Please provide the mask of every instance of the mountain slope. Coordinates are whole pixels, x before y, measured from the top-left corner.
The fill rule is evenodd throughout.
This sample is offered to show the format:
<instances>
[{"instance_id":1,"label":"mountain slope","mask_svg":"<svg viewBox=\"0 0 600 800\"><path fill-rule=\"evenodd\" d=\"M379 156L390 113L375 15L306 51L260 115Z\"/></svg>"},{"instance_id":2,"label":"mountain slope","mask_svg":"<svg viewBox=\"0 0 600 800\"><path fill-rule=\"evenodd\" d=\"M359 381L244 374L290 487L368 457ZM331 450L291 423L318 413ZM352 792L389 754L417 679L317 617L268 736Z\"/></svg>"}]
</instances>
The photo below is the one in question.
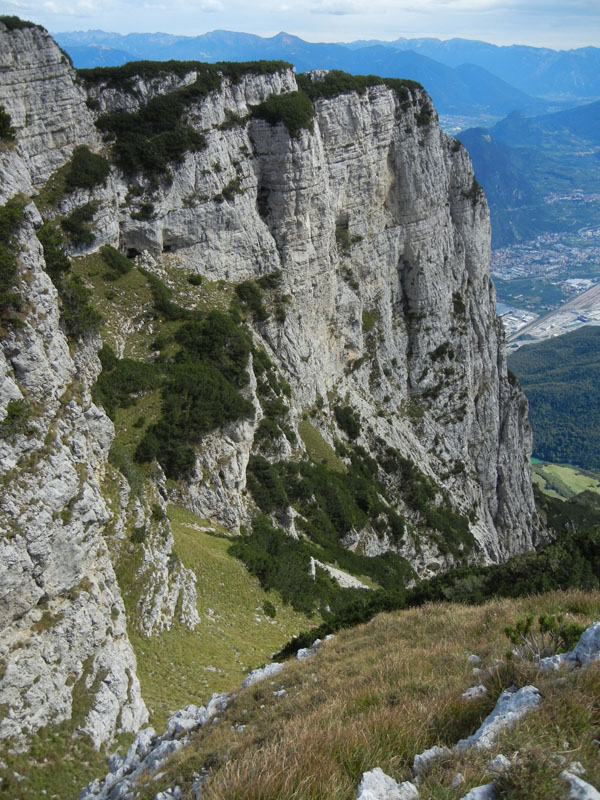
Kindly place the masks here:
<instances>
[{"instance_id":1,"label":"mountain slope","mask_svg":"<svg viewBox=\"0 0 600 800\"><path fill-rule=\"evenodd\" d=\"M43 29L0 25L2 50L13 65L0 86L2 116L2 294L0 465L5 489L0 500L3 602L0 704L12 710L0 720L0 735L22 750L49 751L62 724L60 759L78 758L136 730L151 713L160 719L169 700L146 707L136 668L147 682L154 652L201 635L209 614L202 598L198 551L167 514L167 500L236 537L235 550L266 591L275 590L301 617L340 618L401 597L415 575L430 576L458 564L500 562L548 537L535 510L529 465L530 436L525 398L508 376L489 272L488 210L463 147L440 131L430 98L415 82L319 73L298 78L287 63L147 63L77 73ZM178 660L159 658L155 673L172 675ZM193 664L182 662L182 684L196 681ZM358 579L347 589L332 576L332 569Z\"/></svg>"},{"instance_id":2,"label":"mountain slope","mask_svg":"<svg viewBox=\"0 0 600 800\"><path fill-rule=\"evenodd\" d=\"M540 707L500 734L489 749L442 753L422 772L418 796L462 798L469 789L495 781L506 797L544 800L568 796L559 774L570 762L559 759L567 741L585 770L584 779L593 785L599 784L594 706L599 684L597 664L566 677L542 674L532 662L504 658L510 644L503 629L530 614L534 617L567 611L571 622L587 625L599 617L597 594L562 593L515 601L493 601L481 607L434 604L418 609L377 616L370 624L339 633L307 660L289 662L279 674L235 693L218 722L194 732L192 740L160 768L160 777L145 776L136 787L142 800L153 800L157 792L179 786L184 794L200 787L206 800L244 798L355 798L362 773L378 767L398 781L413 781L413 757L431 747L448 748L477 729L504 688L534 684L544 694ZM499 752L508 760L507 771L499 774L490 763ZM476 684L486 688L468 701L462 694ZM472 673L474 662L481 671L476 678Z\"/></svg>"}]
</instances>

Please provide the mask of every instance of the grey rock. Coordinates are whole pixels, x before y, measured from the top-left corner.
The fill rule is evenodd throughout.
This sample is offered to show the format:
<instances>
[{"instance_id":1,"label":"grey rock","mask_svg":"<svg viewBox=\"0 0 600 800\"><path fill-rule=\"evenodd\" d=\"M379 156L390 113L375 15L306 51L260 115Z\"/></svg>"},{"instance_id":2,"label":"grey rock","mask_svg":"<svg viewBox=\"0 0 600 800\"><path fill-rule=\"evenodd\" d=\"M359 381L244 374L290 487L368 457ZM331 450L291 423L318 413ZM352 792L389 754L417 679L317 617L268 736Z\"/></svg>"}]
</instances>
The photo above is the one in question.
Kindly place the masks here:
<instances>
[{"instance_id":1,"label":"grey rock","mask_svg":"<svg viewBox=\"0 0 600 800\"><path fill-rule=\"evenodd\" d=\"M485 750L493 746L500 731L507 727L511 726L529 711L537 707L541 701L541 695L535 686L528 685L515 692L503 691L498 700L494 709L486 718L478 730L471 736L458 742L455 749L460 753L472 747Z\"/></svg>"},{"instance_id":2,"label":"grey rock","mask_svg":"<svg viewBox=\"0 0 600 800\"><path fill-rule=\"evenodd\" d=\"M493 800L496 796L495 787L494 783L490 783L472 789L460 799L463 800Z\"/></svg>"},{"instance_id":3,"label":"grey rock","mask_svg":"<svg viewBox=\"0 0 600 800\"><path fill-rule=\"evenodd\" d=\"M398 784L394 779L387 775L378 767L363 774L358 788L356 800L417 800L419 794L416 786L409 782L405 782Z\"/></svg>"},{"instance_id":4,"label":"grey rock","mask_svg":"<svg viewBox=\"0 0 600 800\"><path fill-rule=\"evenodd\" d=\"M567 668L583 667L599 659L600 657L600 623L598 620L588 627L583 633L574 649L571 651L544 658L540 660L540 666L543 671L558 671L563 666Z\"/></svg>"},{"instance_id":5,"label":"grey rock","mask_svg":"<svg viewBox=\"0 0 600 800\"><path fill-rule=\"evenodd\" d=\"M465 783L465 779L463 773L457 773L454 777L451 782L451 788L457 789Z\"/></svg>"},{"instance_id":6,"label":"grey rock","mask_svg":"<svg viewBox=\"0 0 600 800\"><path fill-rule=\"evenodd\" d=\"M486 687L482 683L466 690L461 696L464 699L473 699L481 697L487 695L488 691Z\"/></svg>"},{"instance_id":7,"label":"grey rock","mask_svg":"<svg viewBox=\"0 0 600 800\"><path fill-rule=\"evenodd\" d=\"M284 664L275 662L275 663L265 665L265 667L254 670L243 680L242 687L246 688L266 678L276 675L283 670Z\"/></svg>"},{"instance_id":8,"label":"grey rock","mask_svg":"<svg viewBox=\"0 0 600 800\"><path fill-rule=\"evenodd\" d=\"M493 774L501 774L508 770L511 766L511 762L507 757L502 754L498 754L492 759L488 763L487 767L489 772Z\"/></svg>"},{"instance_id":9,"label":"grey rock","mask_svg":"<svg viewBox=\"0 0 600 800\"><path fill-rule=\"evenodd\" d=\"M600 621L594 623L584 631L574 649L569 655L569 661L575 661L583 667L600 658Z\"/></svg>"},{"instance_id":10,"label":"grey rock","mask_svg":"<svg viewBox=\"0 0 600 800\"><path fill-rule=\"evenodd\" d=\"M569 797L575 800L600 800L600 792L594 787L576 775L566 770L560 773L562 779L569 785Z\"/></svg>"},{"instance_id":11,"label":"grey rock","mask_svg":"<svg viewBox=\"0 0 600 800\"><path fill-rule=\"evenodd\" d=\"M568 657L566 653L562 653L540 659L539 665L543 672L558 672L561 666L568 663Z\"/></svg>"},{"instance_id":12,"label":"grey rock","mask_svg":"<svg viewBox=\"0 0 600 800\"><path fill-rule=\"evenodd\" d=\"M467 659L469 663L473 665L473 666L477 666L481 665L482 661L480 657L478 655L474 654L470 654Z\"/></svg>"},{"instance_id":13,"label":"grey rock","mask_svg":"<svg viewBox=\"0 0 600 800\"><path fill-rule=\"evenodd\" d=\"M324 414L314 422L330 444L339 433L331 422L329 399L346 398L376 435L415 463L466 514L482 561L497 562L542 542L546 534L535 512L529 464L531 441L525 398L508 378L489 267L490 228L486 200L476 192L469 157L433 121L419 126L419 108L431 104L423 90L412 88L406 104L384 85L315 103L314 129L291 139L284 126L254 119L224 131L220 126L232 113L244 118L253 104L296 87L293 69L269 75L246 75L237 83L224 78L221 89L189 105L188 120L206 139L206 147L173 166L173 181L156 191L154 220L135 220L126 204L127 182L114 168L104 186L92 192L79 191L62 200L57 211L64 215L83 202L97 201L96 240L87 253L105 244L138 249L144 267L167 279L170 268L234 282L281 270L281 292L291 296L285 321L269 320L252 334L292 386L289 412L292 428L319 396L324 399ZM117 542L151 517L148 499L136 499L124 478L119 478L118 500L109 506L100 489L114 432L110 419L92 403L90 390L100 370L97 336L69 345L61 329L58 295L44 268L42 250L35 234L41 218L31 204L20 237L18 289L28 296L24 327L10 331L0 342L0 421L10 400L26 398L35 410L30 429L0 441L0 474L6 487L0 500L0 625L3 648L11 652L0 690L0 703L12 709L0 722L0 735L24 749L35 730L71 717L73 683L95 695L82 726L98 747L122 731L137 731L147 720L121 598L105 538L108 523ZM101 148L85 92L64 55L45 32L35 28L9 32L0 22L0 98L17 130L16 146L0 154L2 203L19 192L31 197L80 144ZM208 434L198 449L194 475L174 499L236 531L250 518L251 502L245 491L248 460L261 411L251 362L245 391L255 410L253 417ZM143 564L136 578L145 584L135 622L147 637L170 627L179 608L181 623L198 626L194 573L180 565L169 570L172 538L166 521L143 544ZM370 556L391 550L408 559L420 576L451 567L454 557L441 552L435 536L420 530L418 551L411 536L399 543L368 530L352 530L343 543ZM89 91L102 110L135 110L149 98L195 80L194 70L186 75L136 80L130 92L103 84ZM419 515L404 504L400 486L390 489L399 512L415 527L424 527ZM284 435L274 445L275 458L289 458L293 447ZM192 716L173 721L173 735L185 738ZM229 201L215 200L234 179L242 190ZM279 522L295 536L294 511L288 509ZM346 229L352 245L346 250L335 237L338 228ZM158 475L151 491L166 497L164 476ZM151 757L134 752L131 765ZM119 342L133 320L123 319ZM371 333L362 320L377 320Z\"/></svg>"},{"instance_id":14,"label":"grey rock","mask_svg":"<svg viewBox=\"0 0 600 800\"><path fill-rule=\"evenodd\" d=\"M444 746L433 746L419 754L415 755L412 767L415 777L419 777L426 773L435 763L451 755L452 751L448 748Z\"/></svg>"}]
</instances>

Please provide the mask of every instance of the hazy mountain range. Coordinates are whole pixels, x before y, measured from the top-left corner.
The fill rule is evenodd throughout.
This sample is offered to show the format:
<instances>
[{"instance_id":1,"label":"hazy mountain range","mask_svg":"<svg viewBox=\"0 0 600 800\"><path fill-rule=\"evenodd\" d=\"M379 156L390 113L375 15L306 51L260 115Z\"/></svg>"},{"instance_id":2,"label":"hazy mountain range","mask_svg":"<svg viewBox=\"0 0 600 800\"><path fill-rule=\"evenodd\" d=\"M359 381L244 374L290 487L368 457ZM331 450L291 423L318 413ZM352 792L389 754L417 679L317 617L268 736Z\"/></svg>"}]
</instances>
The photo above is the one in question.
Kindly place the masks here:
<instances>
[{"instance_id":1,"label":"hazy mountain range","mask_svg":"<svg viewBox=\"0 0 600 800\"><path fill-rule=\"evenodd\" d=\"M473 128L460 132L459 137L471 156L476 176L486 193L492 217L493 245L498 248L520 240L532 239L541 233L575 230L586 224L594 224L598 218L598 203L575 203L555 197L553 202L547 202L551 195L565 196L576 190L590 195L600 193L600 101L573 109L529 118L516 111L490 128Z\"/></svg>"},{"instance_id":2,"label":"hazy mountain range","mask_svg":"<svg viewBox=\"0 0 600 800\"><path fill-rule=\"evenodd\" d=\"M194 59L212 62L223 60L283 59L293 63L299 72L317 68L341 69L354 74L376 74L381 76L409 78L423 83L441 114L465 115L471 118L490 116L502 117L517 109L526 114L542 114L562 107L600 98L600 48L590 48L561 52L540 48L515 46L499 47L482 42L457 39L446 41L432 39L398 40L394 42L311 43L286 33L267 38L249 34L225 31L215 31L195 37L138 33L125 35L95 31L56 33L56 40L69 54L77 68L119 65L131 60L185 60Z\"/></svg>"}]
</instances>

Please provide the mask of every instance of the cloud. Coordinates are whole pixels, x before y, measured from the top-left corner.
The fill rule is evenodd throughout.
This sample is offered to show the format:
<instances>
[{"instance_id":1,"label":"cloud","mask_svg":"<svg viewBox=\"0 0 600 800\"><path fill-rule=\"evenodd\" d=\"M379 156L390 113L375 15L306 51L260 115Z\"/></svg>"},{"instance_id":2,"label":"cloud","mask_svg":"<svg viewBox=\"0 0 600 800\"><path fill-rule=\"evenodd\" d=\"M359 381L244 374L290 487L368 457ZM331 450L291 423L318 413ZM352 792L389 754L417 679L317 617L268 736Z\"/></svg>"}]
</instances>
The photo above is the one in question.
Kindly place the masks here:
<instances>
[{"instance_id":1,"label":"cloud","mask_svg":"<svg viewBox=\"0 0 600 800\"><path fill-rule=\"evenodd\" d=\"M310 8L310 13L317 14L324 14L328 15L341 16L372 13L372 9L366 10L364 6L361 6L351 0L320 0Z\"/></svg>"}]
</instances>

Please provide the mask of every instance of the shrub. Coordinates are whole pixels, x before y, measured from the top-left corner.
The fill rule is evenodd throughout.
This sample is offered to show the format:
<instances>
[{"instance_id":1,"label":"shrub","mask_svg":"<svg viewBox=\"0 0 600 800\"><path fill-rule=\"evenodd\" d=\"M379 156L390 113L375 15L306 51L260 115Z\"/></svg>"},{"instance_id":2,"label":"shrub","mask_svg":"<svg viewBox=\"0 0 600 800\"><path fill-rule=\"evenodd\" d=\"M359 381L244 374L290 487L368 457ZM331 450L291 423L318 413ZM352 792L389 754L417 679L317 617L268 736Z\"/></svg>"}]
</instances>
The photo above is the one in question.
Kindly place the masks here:
<instances>
[{"instance_id":1,"label":"shrub","mask_svg":"<svg viewBox=\"0 0 600 800\"><path fill-rule=\"evenodd\" d=\"M267 599L263 603L263 611L265 615L271 618L276 618L276 608L271 601Z\"/></svg>"},{"instance_id":2,"label":"shrub","mask_svg":"<svg viewBox=\"0 0 600 800\"><path fill-rule=\"evenodd\" d=\"M140 526L138 527L134 527L132 532L130 536L130 541L133 543L143 543L146 539L147 535L147 531L145 526Z\"/></svg>"},{"instance_id":3,"label":"shrub","mask_svg":"<svg viewBox=\"0 0 600 800\"><path fill-rule=\"evenodd\" d=\"M84 145L80 145L74 149L73 154L65 180L67 190L73 190L78 188L91 189L101 184L104 184L110 171L110 167L108 161L100 155L91 152L88 147Z\"/></svg>"},{"instance_id":4,"label":"shrub","mask_svg":"<svg viewBox=\"0 0 600 800\"><path fill-rule=\"evenodd\" d=\"M176 334L176 341L184 348L178 359L183 362L203 361L217 367L226 379L236 386L245 386L248 381L247 366L252 343L247 332L235 324L231 318L222 312L212 310L202 317L193 319L183 325Z\"/></svg>"},{"instance_id":5,"label":"shrub","mask_svg":"<svg viewBox=\"0 0 600 800\"><path fill-rule=\"evenodd\" d=\"M61 320L65 326L68 335L78 337L98 330L102 321L101 315L94 309L90 303L91 292L85 286L79 277L67 278L71 265L69 260L64 251L64 243L59 229L52 223L46 221L38 231L37 236L43 248L46 269L58 292L61 300Z\"/></svg>"},{"instance_id":6,"label":"shrub","mask_svg":"<svg viewBox=\"0 0 600 800\"><path fill-rule=\"evenodd\" d=\"M308 96L303 90L277 95L273 95L259 105L253 107L252 114L255 118L263 119L273 126L283 122L291 137L298 138L303 129L312 131L313 125L314 109Z\"/></svg>"},{"instance_id":7,"label":"shrub","mask_svg":"<svg viewBox=\"0 0 600 800\"><path fill-rule=\"evenodd\" d=\"M230 552L245 563L250 572L257 576L264 590L277 589L285 603L289 603L296 609L309 613L321 599L317 594L315 584L310 575L310 555L302 543L289 538L281 531L275 528L267 517L260 515L253 520L252 534L241 537L231 545ZM327 598L327 591L323 592Z\"/></svg>"},{"instance_id":8,"label":"shrub","mask_svg":"<svg viewBox=\"0 0 600 800\"><path fill-rule=\"evenodd\" d=\"M421 104L418 112L416 118L417 125L421 127L426 127L430 123L433 118L434 114L433 108L429 100L424 100Z\"/></svg>"},{"instance_id":9,"label":"shrub","mask_svg":"<svg viewBox=\"0 0 600 800\"><path fill-rule=\"evenodd\" d=\"M69 238L72 244L76 246L89 246L94 243L95 237L89 225L93 219L98 207L97 202L90 202L77 208L67 217L62 219L60 225Z\"/></svg>"},{"instance_id":10,"label":"shrub","mask_svg":"<svg viewBox=\"0 0 600 800\"><path fill-rule=\"evenodd\" d=\"M313 81L308 75L301 74L297 76L297 84L306 94L312 100L323 98L332 98L344 94L355 92L362 95L369 87L384 84L383 79L375 75L363 76L352 75L340 70L331 70L320 80Z\"/></svg>"},{"instance_id":11,"label":"shrub","mask_svg":"<svg viewBox=\"0 0 600 800\"><path fill-rule=\"evenodd\" d=\"M192 445L199 442L204 434L228 421L251 415L253 407L219 371L216 367L208 364L188 362L177 366L170 370L163 392L162 415L160 421L149 428L136 451L136 460L147 461L157 457L169 478L179 477L193 466L195 459Z\"/></svg>"},{"instance_id":12,"label":"shrub","mask_svg":"<svg viewBox=\"0 0 600 800\"><path fill-rule=\"evenodd\" d=\"M121 472L128 482L132 492L136 496L141 496L143 491L144 481L144 476L140 468L134 463L126 449L114 441L109 451L108 459L110 464Z\"/></svg>"},{"instance_id":13,"label":"shrub","mask_svg":"<svg viewBox=\"0 0 600 800\"><path fill-rule=\"evenodd\" d=\"M123 255L116 249L109 245L103 245L100 250L100 255L109 268L108 276L116 278L127 273L132 269L132 261Z\"/></svg>"},{"instance_id":14,"label":"shrub","mask_svg":"<svg viewBox=\"0 0 600 800\"><path fill-rule=\"evenodd\" d=\"M186 151L196 151L204 149L206 141L204 136L182 121L188 103L202 98L210 91L221 86L218 74L208 65L201 65L205 68L195 83L165 95L156 96L137 112L128 113L120 112L109 113L98 118L96 125L105 135L107 139L114 141L113 157L118 167L127 175L141 173L149 178L168 177L168 165L181 162Z\"/></svg>"},{"instance_id":15,"label":"shrub","mask_svg":"<svg viewBox=\"0 0 600 800\"><path fill-rule=\"evenodd\" d=\"M268 318L268 313L263 303L262 295L259 287L256 282L250 281L245 281L235 286L236 294L243 306L250 310L257 321L262 322Z\"/></svg>"},{"instance_id":16,"label":"shrub","mask_svg":"<svg viewBox=\"0 0 600 800\"><path fill-rule=\"evenodd\" d=\"M7 405L5 418L0 423L0 437L7 438L17 434L23 432L30 417L30 410L24 400L20 399L18 400L10 400Z\"/></svg>"},{"instance_id":17,"label":"shrub","mask_svg":"<svg viewBox=\"0 0 600 800\"><path fill-rule=\"evenodd\" d=\"M172 301L172 291L156 276L146 270L140 269L140 271L147 279L153 299L153 305L158 314L167 320L178 320L186 318L188 315L185 309L180 307Z\"/></svg>"},{"instance_id":18,"label":"shrub","mask_svg":"<svg viewBox=\"0 0 600 800\"><path fill-rule=\"evenodd\" d=\"M289 505L286 492L275 465L270 464L263 456L254 455L250 457L247 469L247 477L248 487L257 505L263 512L268 513Z\"/></svg>"},{"instance_id":19,"label":"shrub","mask_svg":"<svg viewBox=\"0 0 600 800\"><path fill-rule=\"evenodd\" d=\"M117 408L123 408L135 405L135 395L159 387L162 381L161 369L157 364L137 361L130 359L118 359L110 346L105 344L99 352L100 360L103 368L93 389L94 400L103 406L109 416L113 419Z\"/></svg>"},{"instance_id":20,"label":"shrub","mask_svg":"<svg viewBox=\"0 0 600 800\"><path fill-rule=\"evenodd\" d=\"M131 218L140 221L147 221L152 219L154 214L154 204L150 202L143 202L136 211L131 212Z\"/></svg>"},{"instance_id":21,"label":"shrub","mask_svg":"<svg viewBox=\"0 0 600 800\"><path fill-rule=\"evenodd\" d=\"M202 285L203 281L203 277L201 275L195 274L191 274L187 276L187 281L190 285L194 286L198 286Z\"/></svg>"},{"instance_id":22,"label":"shrub","mask_svg":"<svg viewBox=\"0 0 600 800\"><path fill-rule=\"evenodd\" d=\"M452 297L454 314L458 316L464 316L466 312L466 307L465 302L460 292L454 292Z\"/></svg>"},{"instance_id":23,"label":"shrub","mask_svg":"<svg viewBox=\"0 0 600 800\"><path fill-rule=\"evenodd\" d=\"M37 237L42 245L47 272L56 286L62 275L70 270L71 266L69 259L66 254L64 248L64 240L59 230L52 222L46 221L37 232Z\"/></svg>"},{"instance_id":24,"label":"shrub","mask_svg":"<svg viewBox=\"0 0 600 800\"><path fill-rule=\"evenodd\" d=\"M359 418L350 406L338 406L340 405L334 407L334 414L338 425L347 435L352 440L356 439L360 434L361 428Z\"/></svg>"},{"instance_id":25,"label":"shrub","mask_svg":"<svg viewBox=\"0 0 600 800\"><path fill-rule=\"evenodd\" d=\"M230 202L233 200L236 194L243 194L244 190L241 188L240 179L241 178L237 177L230 180L226 186L222 190L214 199L218 202L222 202L226 200Z\"/></svg>"},{"instance_id":26,"label":"shrub","mask_svg":"<svg viewBox=\"0 0 600 800\"><path fill-rule=\"evenodd\" d=\"M276 270L274 272L264 275L257 279L256 283L260 286L261 289L270 290L275 290L279 288L282 280L282 270Z\"/></svg>"},{"instance_id":27,"label":"shrub","mask_svg":"<svg viewBox=\"0 0 600 800\"><path fill-rule=\"evenodd\" d=\"M447 494L433 480L428 477L412 462L404 458L396 451L388 447L380 465L389 474L396 474L403 499L408 506L420 514L424 525L440 533L436 540L442 554L451 553L458 557L473 548L475 541L470 531L468 518L455 510Z\"/></svg>"},{"instance_id":28,"label":"shrub","mask_svg":"<svg viewBox=\"0 0 600 800\"><path fill-rule=\"evenodd\" d=\"M14 15L0 15L0 22L4 24L9 31L19 30L31 28L36 28L43 31L45 29L40 25L27 20L23 20Z\"/></svg>"},{"instance_id":29,"label":"shrub","mask_svg":"<svg viewBox=\"0 0 600 800\"><path fill-rule=\"evenodd\" d=\"M350 74L340 70L331 70L324 76L323 80L314 81L307 75L301 74L297 76L298 86L313 100L321 98L332 98L344 94L355 92L362 95L370 87L385 85L394 90L400 99L405 101L410 98L409 89L422 89L421 85L414 81L408 80L383 78L373 75L362 76Z\"/></svg>"},{"instance_id":30,"label":"shrub","mask_svg":"<svg viewBox=\"0 0 600 800\"><path fill-rule=\"evenodd\" d=\"M164 365L161 419L147 430L136 451L136 460L144 462L158 458L168 477L177 478L192 468L195 461L193 446L209 431L227 422L254 414L254 406L240 394L238 388L248 382L247 365L251 346L249 337L242 329L236 326L231 318L221 312L212 311L205 315L197 315L183 324L174 338L181 347L174 363Z\"/></svg>"},{"instance_id":31,"label":"shrub","mask_svg":"<svg viewBox=\"0 0 600 800\"><path fill-rule=\"evenodd\" d=\"M91 292L83 283L79 276L75 276L61 283L59 292L62 303L61 318L65 325L67 333L74 337L80 337L98 331L102 323L102 317L93 307L90 302Z\"/></svg>"},{"instance_id":32,"label":"shrub","mask_svg":"<svg viewBox=\"0 0 600 800\"><path fill-rule=\"evenodd\" d=\"M507 625L504 630L507 637L516 647L511 654L523 660L532 660L539 663L540 659L573 649L586 627L573 622L565 622L563 615L543 614L538 619L538 628L535 630L533 614L529 614L523 619L517 620L514 626Z\"/></svg>"},{"instance_id":33,"label":"shrub","mask_svg":"<svg viewBox=\"0 0 600 800\"><path fill-rule=\"evenodd\" d=\"M484 197L484 193L483 189L475 177L473 177L471 187L467 190L463 190L462 194L465 199L470 200L473 206L475 206L479 200Z\"/></svg>"},{"instance_id":34,"label":"shrub","mask_svg":"<svg viewBox=\"0 0 600 800\"><path fill-rule=\"evenodd\" d=\"M18 273L16 256L16 235L24 220L24 201L18 196L8 201L4 206L0 207L0 312L10 307L16 309L20 308L20 297L11 290Z\"/></svg>"},{"instance_id":35,"label":"shrub","mask_svg":"<svg viewBox=\"0 0 600 800\"><path fill-rule=\"evenodd\" d=\"M11 118L9 113L5 110L4 106L0 103L0 140L11 141L15 139L16 132L14 128L11 124Z\"/></svg>"}]
</instances>

